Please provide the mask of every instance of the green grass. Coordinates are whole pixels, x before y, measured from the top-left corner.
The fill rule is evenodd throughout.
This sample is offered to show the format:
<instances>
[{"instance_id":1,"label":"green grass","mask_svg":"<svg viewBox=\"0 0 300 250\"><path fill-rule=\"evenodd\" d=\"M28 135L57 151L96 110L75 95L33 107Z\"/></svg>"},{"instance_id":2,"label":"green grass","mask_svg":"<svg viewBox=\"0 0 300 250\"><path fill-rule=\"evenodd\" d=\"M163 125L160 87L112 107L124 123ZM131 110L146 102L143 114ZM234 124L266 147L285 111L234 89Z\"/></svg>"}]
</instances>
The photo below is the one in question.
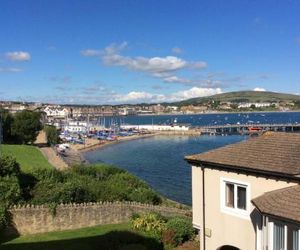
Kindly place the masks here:
<instances>
[{"instance_id":1,"label":"green grass","mask_svg":"<svg viewBox=\"0 0 300 250\"><path fill-rule=\"evenodd\" d=\"M4 155L10 155L16 158L17 162L19 163L21 168L23 172L28 172L33 169L38 168L53 168L52 166L37 148L33 146L25 145L10 145L4 144L6 145L1 145L1 151L2 151Z\"/></svg>"},{"instance_id":2,"label":"green grass","mask_svg":"<svg viewBox=\"0 0 300 250\"><path fill-rule=\"evenodd\" d=\"M81 229L46 233L33 235L21 236L14 239L2 239L2 245L0 245L0 249L7 250L33 250L37 249L48 250L61 250L59 249L77 250L88 249L92 250L101 249L128 249L137 249L141 250L146 249L163 249L161 245L155 240L144 235L139 234L131 230L129 222L124 224L104 225Z\"/></svg>"}]
</instances>

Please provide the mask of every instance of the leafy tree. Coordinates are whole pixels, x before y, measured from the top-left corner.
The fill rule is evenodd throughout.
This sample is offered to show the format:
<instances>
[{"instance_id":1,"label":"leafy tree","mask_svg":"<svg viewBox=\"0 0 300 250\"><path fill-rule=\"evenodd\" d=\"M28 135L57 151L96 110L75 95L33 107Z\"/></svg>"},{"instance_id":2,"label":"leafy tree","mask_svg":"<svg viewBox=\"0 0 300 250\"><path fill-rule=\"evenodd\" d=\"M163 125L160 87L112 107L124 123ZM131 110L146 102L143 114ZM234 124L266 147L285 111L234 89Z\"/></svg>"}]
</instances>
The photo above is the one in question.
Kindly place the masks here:
<instances>
[{"instance_id":1,"label":"leafy tree","mask_svg":"<svg viewBox=\"0 0 300 250\"><path fill-rule=\"evenodd\" d=\"M47 142L50 145L57 144L59 141L59 134L55 126L51 126L47 125L48 126L45 126L44 130L46 134Z\"/></svg>"},{"instance_id":2,"label":"leafy tree","mask_svg":"<svg viewBox=\"0 0 300 250\"><path fill-rule=\"evenodd\" d=\"M14 121L12 125L12 135L14 135L17 143L18 142L24 144L33 143L35 140L37 136L39 131L42 129L42 125L40 120L41 116L41 112L34 112L26 110L20 112L15 114L14 119Z\"/></svg>"}]
</instances>

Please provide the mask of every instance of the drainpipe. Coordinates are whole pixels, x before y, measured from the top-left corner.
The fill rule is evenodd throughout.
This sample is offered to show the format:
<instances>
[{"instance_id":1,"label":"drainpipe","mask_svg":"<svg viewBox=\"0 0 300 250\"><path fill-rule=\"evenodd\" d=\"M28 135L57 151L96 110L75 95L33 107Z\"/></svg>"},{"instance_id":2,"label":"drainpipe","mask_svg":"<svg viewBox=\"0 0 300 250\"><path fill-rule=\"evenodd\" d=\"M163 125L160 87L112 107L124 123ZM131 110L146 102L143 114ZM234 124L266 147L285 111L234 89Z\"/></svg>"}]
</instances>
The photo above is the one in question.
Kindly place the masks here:
<instances>
[{"instance_id":1,"label":"drainpipe","mask_svg":"<svg viewBox=\"0 0 300 250\"><path fill-rule=\"evenodd\" d=\"M202 167L202 200L203 198L202 203L203 219L203 227L202 231L203 237L203 250L206 250L206 241L205 237L206 239L205 232L205 169L206 168Z\"/></svg>"}]
</instances>

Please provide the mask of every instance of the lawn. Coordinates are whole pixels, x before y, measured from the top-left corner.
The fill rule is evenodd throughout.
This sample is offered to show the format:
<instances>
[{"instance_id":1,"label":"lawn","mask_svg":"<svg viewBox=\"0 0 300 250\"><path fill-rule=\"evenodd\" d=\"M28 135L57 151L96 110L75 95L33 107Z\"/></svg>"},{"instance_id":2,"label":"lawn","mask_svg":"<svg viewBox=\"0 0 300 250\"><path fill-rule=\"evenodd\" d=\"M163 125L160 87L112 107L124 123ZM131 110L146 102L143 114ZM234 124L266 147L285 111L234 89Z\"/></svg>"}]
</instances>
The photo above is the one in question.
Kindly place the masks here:
<instances>
[{"instance_id":1,"label":"lawn","mask_svg":"<svg viewBox=\"0 0 300 250\"><path fill-rule=\"evenodd\" d=\"M40 249L47 250L61 250L65 249L72 250L81 250L85 249L94 250L98 249L127 250L138 250L155 249L159 250L163 248L157 241L144 235L136 233L130 229L130 223L123 223L125 224L104 225L87 228L57 232L53 232L41 234L22 236L12 239L2 239L2 244L0 245L0 249L7 250L36 250Z\"/></svg>"},{"instance_id":2,"label":"lawn","mask_svg":"<svg viewBox=\"0 0 300 250\"><path fill-rule=\"evenodd\" d=\"M4 144L6 145L1 145L1 151L6 155L10 155L16 158L17 162L20 164L22 171L27 172L35 168L53 168L47 160L37 148L33 146L25 145L10 145Z\"/></svg>"}]
</instances>

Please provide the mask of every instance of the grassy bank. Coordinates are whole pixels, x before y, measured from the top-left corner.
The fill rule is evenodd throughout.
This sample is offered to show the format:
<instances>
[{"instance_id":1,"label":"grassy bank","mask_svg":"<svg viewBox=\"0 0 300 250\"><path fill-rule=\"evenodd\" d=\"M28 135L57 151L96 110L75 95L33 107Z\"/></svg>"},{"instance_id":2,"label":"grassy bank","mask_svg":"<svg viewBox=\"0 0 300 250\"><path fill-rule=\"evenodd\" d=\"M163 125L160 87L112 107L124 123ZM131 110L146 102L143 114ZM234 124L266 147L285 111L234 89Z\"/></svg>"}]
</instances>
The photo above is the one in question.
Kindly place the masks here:
<instances>
[{"instance_id":1,"label":"grassy bank","mask_svg":"<svg viewBox=\"0 0 300 250\"><path fill-rule=\"evenodd\" d=\"M137 249L141 250L146 249L163 249L161 245L154 239L132 231L128 222L124 224L104 225L81 229L47 233L34 235L22 236L12 239L3 239L0 248L4 250L41 250L39 249L48 250L61 250L65 249L72 250L91 249L89 250L104 249L121 249L126 250L133 249L131 250Z\"/></svg>"},{"instance_id":2,"label":"grassy bank","mask_svg":"<svg viewBox=\"0 0 300 250\"><path fill-rule=\"evenodd\" d=\"M49 169L53 168L47 160L37 148L33 146L25 145L11 145L3 144L5 145L1 145L1 149L4 155L10 155L14 157L20 165L20 166L23 172L28 172L35 169Z\"/></svg>"}]
</instances>

